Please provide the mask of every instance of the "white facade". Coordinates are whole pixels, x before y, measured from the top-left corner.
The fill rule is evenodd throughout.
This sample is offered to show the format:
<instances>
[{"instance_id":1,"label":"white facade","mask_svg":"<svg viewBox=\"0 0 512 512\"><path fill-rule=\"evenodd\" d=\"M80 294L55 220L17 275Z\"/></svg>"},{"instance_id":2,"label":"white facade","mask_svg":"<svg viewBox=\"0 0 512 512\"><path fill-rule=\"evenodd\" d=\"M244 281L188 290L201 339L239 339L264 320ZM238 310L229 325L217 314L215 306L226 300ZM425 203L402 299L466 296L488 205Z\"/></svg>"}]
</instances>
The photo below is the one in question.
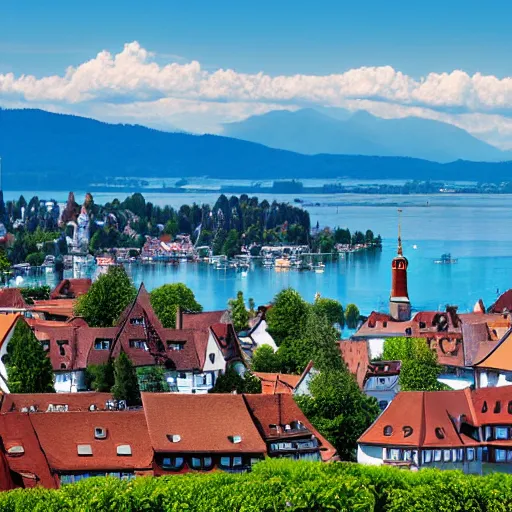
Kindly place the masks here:
<instances>
[{"instance_id":1,"label":"white facade","mask_svg":"<svg viewBox=\"0 0 512 512\"><path fill-rule=\"evenodd\" d=\"M370 360L374 360L381 359L383 354L385 338L368 338L369 356Z\"/></svg>"},{"instance_id":2,"label":"white facade","mask_svg":"<svg viewBox=\"0 0 512 512\"><path fill-rule=\"evenodd\" d=\"M267 330L267 325L266 320L260 319L252 329L248 332L246 336L238 336L243 346L249 346L251 351L252 352L264 345L269 345L275 353L278 348L274 340Z\"/></svg>"},{"instance_id":3,"label":"white facade","mask_svg":"<svg viewBox=\"0 0 512 512\"><path fill-rule=\"evenodd\" d=\"M54 388L57 393L65 393L82 391L86 391L85 376L85 370L78 370L76 371L60 371L54 373Z\"/></svg>"},{"instance_id":4,"label":"white facade","mask_svg":"<svg viewBox=\"0 0 512 512\"><path fill-rule=\"evenodd\" d=\"M4 357L7 353L7 348L10 340L14 332L14 328L16 324L14 324L10 331L5 338L3 343L0 349L0 387L3 393L9 393L8 384L7 370L4 363Z\"/></svg>"},{"instance_id":5,"label":"white facade","mask_svg":"<svg viewBox=\"0 0 512 512\"><path fill-rule=\"evenodd\" d=\"M365 382L364 391L366 395L376 398L380 409L384 410L394 398L400 389L399 382L399 375L393 375L391 376L372 376Z\"/></svg>"},{"instance_id":6,"label":"white facade","mask_svg":"<svg viewBox=\"0 0 512 512\"><path fill-rule=\"evenodd\" d=\"M295 388L293 394L296 395L310 395L310 384L312 379L320 372L313 367L304 374L298 384Z\"/></svg>"},{"instance_id":7,"label":"white facade","mask_svg":"<svg viewBox=\"0 0 512 512\"><path fill-rule=\"evenodd\" d=\"M512 372L508 372L499 370L484 370L475 370L475 383L477 388L496 387L508 386L512 385Z\"/></svg>"},{"instance_id":8,"label":"white facade","mask_svg":"<svg viewBox=\"0 0 512 512\"><path fill-rule=\"evenodd\" d=\"M210 328L209 332L209 336L206 351L206 356L204 365L203 370L205 372L214 372L216 376L220 372L224 372L226 368L226 362L223 354L215 338Z\"/></svg>"},{"instance_id":9,"label":"white facade","mask_svg":"<svg viewBox=\"0 0 512 512\"><path fill-rule=\"evenodd\" d=\"M384 461L384 450L382 446L367 445L359 444L357 452L357 462L361 464L372 465L382 465Z\"/></svg>"}]
</instances>

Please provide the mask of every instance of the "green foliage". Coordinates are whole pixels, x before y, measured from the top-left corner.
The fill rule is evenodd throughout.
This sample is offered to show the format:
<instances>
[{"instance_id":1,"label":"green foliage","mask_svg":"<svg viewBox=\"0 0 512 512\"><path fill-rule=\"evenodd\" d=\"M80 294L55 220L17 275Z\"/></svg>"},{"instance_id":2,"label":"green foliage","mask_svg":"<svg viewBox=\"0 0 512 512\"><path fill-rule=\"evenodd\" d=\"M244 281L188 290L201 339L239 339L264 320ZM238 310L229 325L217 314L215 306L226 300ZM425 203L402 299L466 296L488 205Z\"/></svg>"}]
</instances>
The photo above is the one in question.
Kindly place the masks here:
<instances>
[{"instance_id":1,"label":"green foliage","mask_svg":"<svg viewBox=\"0 0 512 512\"><path fill-rule=\"evenodd\" d=\"M136 370L139 386L141 392L169 392L169 386L165 378L165 374L164 369L160 366L150 366L148 367L141 367Z\"/></svg>"},{"instance_id":2,"label":"green foliage","mask_svg":"<svg viewBox=\"0 0 512 512\"><path fill-rule=\"evenodd\" d=\"M268 325L267 329L278 345L287 339L297 339L301 337L308 311L310 307L302 298L299 293L291 288L288 288L278 293L274 300L273 307L269 309L266 315L266 320Z\"/></svg>"},{"instance_id":3,"label":"green foliage","mask_svg":"<svg viewBox=\"0 0 512 512\"><path fill-rule=\"evenodd\" d=\"M437 380L442 370L442 366L438 364L436 352L430 349L425 339L421 338L395 337L386 339L384 345L383 358L386 360L399 360L402 362L399 379L401 391L431 391L444 389L444 386Z\"/></svg>"},{"instance_id":4,"label":"green foliage","mask_svg":"<svg viewBox=\"0 0 512 512\"><path fill-rule=\"evenodd\" d=\"M255 350L252 357L251 366L252 371L258 372L277 373L281 372L282 364L279 354L274 352L271 346L265 344Z\"/></svg>"},{"instance_id":5,"label":"green foliage","mask_svg":"<svg viewBox=\"0 0 512 512\"><path fill-rule=\"evenodd\" d=\"M114 385L112 388L112 393L115 399L120 400L126 400L128 405L140 405L141 401L140 392L136 371L126 353L121 352L114 362Z\"/></svg>"},{"instance_id":6,"label":"green foliage","mask_svg":"<svg viewBox=\"0 0 512 512\"><path fill-rule=\"evenodd\" d=\"M192 290L182 283L164 284L150 292L150 296L151 304L157 316L164 327L169 328L176 328L176 317L178 306L183 310L193 312L202 312L202 306L196 301L195 296Z\"/></svg>"},{"instance_id":7,"label":"green foliage","mask_svg":"<svg viewBox=\"0 0 512 512\"><path fill-rule=\"evenodd\" d=\"M43 263L45 258L45 254L42 252L34 252L27 255L25 261L31 265L29 266L41 266Z\"/></svg>"},{"instance_id":8,"label":"green foliage","mask_svg":"<svg viewBox=\"0 0 512 512\"><path fill-rule=\"evenodd\" d=\"M232 258L236 255L240 253L241 242L240 241L240 233L235 229L231 229L228 233L223 245L222 249L222 253L228 257L228 258Z\"/></svg>"},{"instance_id":9,"label":"green foliage","mask_svg":"<svg viewBox=\"0 0 512 512\"><path fill-rule=\"evenodd\" d=\"M7 368L8 384L10 392L15 393L43 393L54 392L53 379L53 371L51 362L41 344L37 339L28 324L24 320L19 320L16 324L12 337L8 345L5 363Z\"/></svg>"},{"instance_id":10,"label":"green foliage","mask_svg":"<svg viewBox=\"0 0 512 512\"><path fill-rule=\"evenodd\" d=\"M348 304L345 311L345 320L348 328L353 329L357 328L358 323L360 318L360 312L358 308L355 304Z\"/></svg>"},{"instance_id":11,"label":"green foliage","mask_svg":"<svg viewBox=\"0 0 512 512\"><path fill-rule=\"evenodd\" d=\"M338 301L334 299L325 298L319 297L321 298L316 299L313 305L313 310L315 314L326 317L331 325L338 325L343 328L345 321L344 312L342 304Z\"/></svg>"},{"instance_id":12,"label":"green foliage","mask_svg":"<svg viewBox=\"0 0 512 512\"><path fill-rule=\"evenodd\" d=\"M19 289L25 301L29 304L33 304L35 300L48 300L50 297L51 290L49 286L45 285L34 287L23 287Z\"/></svg>"},{"instance_id":13,"label":"green foliage","mask_svg":"<svg viewBox=\"0 0 512 512\"><path fill-rule=\"evenodd\" d=\"M240 332L248 327L249 316L249 312L246 308L243 293L242 291L238 291L236 299L231 299L229 302L229 309L230 309L234 327L237 332Z\"/></svg>"},{"instance_id":14,"label":"green foliage","mask_svg":"<svg viewBox=\"0 0 512 512\"><path fill-rule=\"evenodd\" d=\"M356 460L357 440L368 427L373 423L380 411L375 398L366 396L360 389L353 377L344 366L342 369L330 370L325 370L314 376L310 384L311 396L296 396L296 401L311 422L335 447L343 460Z\"/></svg>"},{"instance_id":15,"label":"green foliage","mask_svg":"<svg viewBox=\"0 0 512 512\"><path fill-rule=\"evenodd\" d=\"M323 512L332 511L355 512L401 512L405 511L448 512L506 512L512 509L512 475L497 473L482 477L467 475L457 471L442 471L427 469L415 473L391 467L377 467L346 463L325 464L318 462L295 461L283 459L268 459L255 465L250 473L234 474L216 472L140 478L130 481L101 477L85 479L76 484L64 485L60 490L49 490L38 487L0 493L0 509L7 512L24 511L50 512L107 511L137 512L142 511L155 511L224 512L228 510L250 512L274 512L284 510L292 512Z\"/></svg>"},{"instance_id":16,"label":"green foliage","mask_svg":"<svg viewBox=\"0 0 512 512\"><path fill-rule=\"evenodd\" d=\"M75 306L75 315L84 317L90 326L95 327L107 327L115 325L119 317L126 307L135 299L137 292L126 272L123 267L117 266L110 266L106 274L101 275L92 285L87 293L79 297Z\"/></svg>"},{"instance_id":17,"label":"green foliage","mask_svg":"<svg viewBox=\"0 0 512 512\"><path fill-rule=\"evenodd\" d=\"M89 365L86 370L86 380L88 388L98 392L110 392L115 382L114 375L114 367L113 362L110 358L106 364L94 365Z\"/></svg>"},{"instance_id":18,"label":"green foliage","mask_svg":"<svg viewBox=\"0 0 512 512\"><path fill-rule=\"evenodd\" d=\"M1 279L3 282L6 273L10 273L11 265L7 257L6 253L4 249L0 249L0 269Z\"/></svg>"},{"instance_id":19,"label":"green foliage","mask_svg":"<svg viewBox=\"0 0 512 512\"><path fill-rule=\"evenodd\" d=\"M231 393L235 391L238 393L245 393L256 394L261 393L261 382L252 373L248 371L242 376L237 373L233 366L228 366L225 372L217 377L214 387L208 392L213 393Z\"/></svg>"},{"instance_id":20,"label":"green foliage","mask_svg":"<svg viewBox=\"0 0 512 512\"><path fill-rule=\"evenodd\" d=\"M168 220L164 227L164 233L171 236L174 240L174 238L178 233L178 224L175 219Z\"/></svg>"}]
</instances>

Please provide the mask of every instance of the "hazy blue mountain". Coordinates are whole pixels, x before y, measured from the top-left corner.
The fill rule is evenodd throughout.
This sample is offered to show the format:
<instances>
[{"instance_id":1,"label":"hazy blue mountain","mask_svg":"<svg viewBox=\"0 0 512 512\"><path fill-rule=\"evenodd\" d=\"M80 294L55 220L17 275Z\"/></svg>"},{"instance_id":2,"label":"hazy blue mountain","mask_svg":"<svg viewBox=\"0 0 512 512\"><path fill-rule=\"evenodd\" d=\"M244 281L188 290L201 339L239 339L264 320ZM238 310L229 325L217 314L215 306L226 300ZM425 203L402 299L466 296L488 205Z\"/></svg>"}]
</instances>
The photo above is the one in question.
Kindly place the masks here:
<instances>
[{"instance_id":1,"label":"hazy blue mountain","mask_svg":"<svg viewBox=\"0 0 512 512\"><path fill-rule=\"evenodd\" d=\"M376 117L365 111L352 113L344 109L322 108L317 111L310 109L303 109L295 112L285 111L273 111L263 115L251 117L241 122L225 124L223 134L235 138L264 144L271 147L309 154L325 153L388 156L401 156L424 159L441 162L448 162L460 159L475 161L502 161L510 159L510 153L502 151L474 137L467 132L450 124L413 117L389 120Z\"/></svg>"},{"instance_id":2,"label":"hazy blue mountain","mask_svg":"<svg viewBox=\"0 0 512 512\"><path fill-rule=\"evenodd\" d=\"M271 148L258 144L221 136L163 132L139 126L104 123L81 117L50 113L39 110L0 110L0 151L4 188L23 190L79 189L109 177L148 177L165 179L178 177L205 176L225 179L244 178L252 180L290 178L326 178L395 179L444 180L457 179L480 180L512 180L512 162L500 163L483 163L459 161L446 165L414 158L322 154L307 155ZM315 114L307 113L312 120Z\"/></svg>"}]
</instances>

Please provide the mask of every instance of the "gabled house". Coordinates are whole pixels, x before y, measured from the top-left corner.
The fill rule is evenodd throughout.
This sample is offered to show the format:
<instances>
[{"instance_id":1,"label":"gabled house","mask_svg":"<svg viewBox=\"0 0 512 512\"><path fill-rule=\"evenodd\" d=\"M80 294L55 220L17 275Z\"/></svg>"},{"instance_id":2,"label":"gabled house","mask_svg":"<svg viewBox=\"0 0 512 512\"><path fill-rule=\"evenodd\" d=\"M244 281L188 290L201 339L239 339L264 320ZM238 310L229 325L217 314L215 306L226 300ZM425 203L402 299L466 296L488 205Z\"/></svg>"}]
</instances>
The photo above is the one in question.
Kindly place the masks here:
<instances>
[{"instance_id":1,"label":"gabled house","mask_svg":"<svg viewBox=\"0 0 512 512\"><path fill-rule=\"evenodd\" d=\"M412 468L435 467L441 469L459 469L467 473L482 474L498 471L512 473L512 395L509 387L490 388L429 392L401 392L358 441L358 462L366 464L381 464L405 466Z\"/></svg>"},{"instance_id":2,"label":"gabled house","mask_svg":"<svg viewBox=\"0 0 512 512\"><path fill-rule=\"evenodd\" d=\"M401 365L401 361L377 361L369 364L365 378L363 389L366 395L373 397L377 400L380 409L384 410L395 397L400 390L399 379Z\"/></svg>"},{"instance_id":3,"label":"gabled house","mask_svg":"<svg viewBox=\"0 0 512 512\"><path fill-rule=\"evenodd\" d=\"M0 388L3 393L9 393L8 382L7 369L4 362L7 351L8 344L14 333L14 330L18 322L25 322L24 318L18 313L10 313L6 314L0 314Z\"/></svg>"},{"instance_id":4,"label":"gabled house","mask_svg":"<svg viewBox=\"0 0 512 512\"><path fill-rule=\"evenodd\" d=\"M266 445L260 436L248 411L242 395L220 394L211 394L196 396L180 394L142 393L142 400L151 442L155 455L154 469L156 475L194 471L207 471L215 469L231 472L241 472L249 470L252 464L263 458L266 452Z\"/></svg>"},{"instance_id":5,"label":"gabled house","mask_svg":"<svg viewBox=\"0 0 512 512\"><path fill-rule=\"evenodd\" d=\"M247 394L243 397L258 429L267 446L267 452L270 457L287 458L298 460L312 460L328 462L334 460L336 453L335 449L309 422L295 402L292 396L287 394L265 395Z\"/></svg>"},{"instance_id":6,"label":"gabled house","mask_svg":"<svg viewBox=\"0 0 512 512\"><path fill-rule=\"evenodd\" d=\"M23 297L19 288L0 288L0 313L5 313L24 312L27 310L28 306Z\"/></svg>"},{"instance_id":7,"label":"gabled house","mask_svg":"<svg viewBox=\"0 0 512 512\"><path fill-rule=\"evenodd\" d=\"M75 299L88 292L92 284L92 280L88 278L72 278L70 279L64 279L58 283L56 287L52 291L50 295L50 300L61 299Z\"/></svg>"}]
</instances>

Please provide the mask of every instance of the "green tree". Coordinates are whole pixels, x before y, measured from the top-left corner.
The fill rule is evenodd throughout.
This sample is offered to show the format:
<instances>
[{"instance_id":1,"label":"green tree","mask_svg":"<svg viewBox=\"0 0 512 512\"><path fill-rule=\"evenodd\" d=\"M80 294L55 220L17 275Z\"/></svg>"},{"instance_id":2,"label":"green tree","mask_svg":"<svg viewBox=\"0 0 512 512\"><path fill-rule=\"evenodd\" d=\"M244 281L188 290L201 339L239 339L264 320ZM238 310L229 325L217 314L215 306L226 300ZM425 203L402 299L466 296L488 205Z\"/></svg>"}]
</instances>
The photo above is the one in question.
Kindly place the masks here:
<instances>
[{"instance_id":1,"label":"green tree","mask_svg":"<svg viewBox=\"0 0 512 512\"><path fill-rule=\"evenodd\" d=\"M139 386L141 392L169 392L169 386L165 378L165 373L163 367L159 366L150 366L148 367L142 367L137 369L137 374Z\"/></svg>"},{"instance_id":2,"label":"green tree","mask_svg":"<svg viewBox=\"0 0 512 512\"><path fill-rule=\"evenodd\" d=\"M345 367L341 369L322 371L313 378L310 384L311 396L304 395L296 397L296 401L306 416L311 422L334 446L342 460L356 461L357 440L368 427L373 423L380 411L375 398L366 396L359 388L354 378Z\"/></svg>"},{"instance_id":3,"label":"green tree","mask_svg":"<svg viewBox=\"0 0 512 512\"><path fill-rule=\"evenodd\" d=\"M360 312L358 308L355 304L348 304L345 311L345 321L349 329L356 329L360 318Z\"/></svg>"},{"instance_id":4,"label":"green tree","mask_svg":"<svg viewBox=\"0 0 512 512\"><path fill-rule=\"evenodd\" d=\"M164 227L164 233L171 236L174 240L175 237L178 233L178 223L173 219L169 219L171 220L167 221Z\"/></svg>"},{"instance_id":5,"label":"green tree","mask_svg":"<svg viewBox=\"0 0 512 512\"><path fill-rule=\"evenodd\" d=\"M126 272L124 268L120 266L110 266L106 274L101 275L92 285L87 293L79 297L75 306L75 314L84 318L91 327L107 327L115 325L119 317L126 307L135 299L137 292Z\"/></svg>"},{"instance_id":6,"label":"green tree","mask_svg":"<svg viewBox=\"0 0 512 512\"><path fill-rule=\"evenodd\" d=\"M386 339L384 345L383 358L386 360L399 360L402 362L400 372L399 382L401 391L432 391L445 389L445 387L437 380L442 370L442 366L438 364L436 352L430 349L425 339L421 338L395 337Z\"/></svg>"},{"instance_id":7,"label":"green tree","mask_svg":"<svg viewBox=\"0 0 512 512\"><path fill-rule=\"evenodd\" d=\"M42 285L41 286L29 287L23 287L19 289L25 301L29 304L34 304L34 300L46 300L50 299L51 289L48 285Z\"/></svg>"},{"instance_id":8,"label":"green tree","mask_svg":"<svg viewBox=\"0 0 512 512\"><path fill-rule=\"evenodd\" d=\"M212 393L241 393L256 394L261 393L261 382L252 373L248 371L242 376L237 373L233 366L229 366L224 373L218 376L214 386L209 392Z\"/></svg>"},{"instance_id":9,"label":"green tree","mask_svg":"<svg viewBox=\"0 0 512 512\"><path fill-rule=\"evenodd\" d=\"M41 266L43 263L45 258L45 254L42 252L35 252L28 254L26 257L26 262L30 264L30 266Z\"/></svg>"},{"instance_id":10,"label":"green tree","mask_svg":"<svg viewBox=\"0 0 512 512\"><path fill-rule=\"evenodd\" d=\"M10 273L11 265L8 259L4 249L0 249L0 280L2 283L5 282L6 276Z\"/></svg>"},{"instance_id":11,"label":"green tree","mask_svg":"<svg viewBox=\"0 0 512 512\"><path fill-rule=\"evenodd\" d=\"M345 321L344 312L342 304L338 301L334 299L326 298L319 298L314 301L313 308L314 313L321 316L324 315L328 320L331 325L338 325L343 328Z\"/></svg>"},{"instance_id":12,"label":"green tree","mask_svg":"<svg viewBox=\"0 0 512 512\"><path fill-rule=\"evenodd\" d=\"M29 326L24 320L20 319L17 322L12 336L7 347L7 351L5 362L7 368L8 386L11 393L46 393L55 392L54 387L54 376L51 362L41 344L37 339Z\"/></svg>"},{"instance_id":13,"label":"green tree","mask_svg":"<svg viewBox=\"0 0 512 512\"><path fill-rule=\"evenodd\" d=\"M141 402L140 391L138 383L137 375L132 363L125 352L121 352L114 362L114 385L112 388L113 397L118 400L126 400L128 406L140 405Z\"/></svg>"},{"instance_id":14,"label":"green tree","mask_svg":"<svg viewBox=\"0 0 512 512\"><path fill-rule=\"evenodd\" d=\"M331 369L335 370L344 368L344 364L337 345L338 335L337 331L334 329L325 316L319 316L310 311L306 315L306 319L300 337L294 339L290 338L285 340L279 348L278 353L279 360L281 361L281 371L284 373L302 373L309 361L313 360L318 370Z\"/></svg>"},{"instance_id":15,"label":"green tree","mask_svg":"<svg viewBox=\"0 0 512 512\"><path fill-rule=\"evenodd\" d=\"M150 294L150 298L151 304L157 316L165 328L176 328L176 317L178 306L184 310L192 312L202 312L202 306L196 301L195 296L192 290L182 283L172 283L163 285L153 290Z\"/></svg>"},{"instance_id":16,"label":"green tree","mask_svg":"<svg viewBox=\"0 0 512 512\"><path fill-rule=\"evenodd\" d=\"M231 229L228 233L223 245L222 249L222 253L226 255L228 258L232 258L236 255L240 253L240 247L241 245L240 241L239 232L235 229Z\"/></svg>"},{"instance_id":17,"label":"green tree","mask_svg":"<svg viewBox=\"0 0 512 512\"><path fill-rule=\"evenodd\" d=\"M275 298L273 305L266 313L266 319L268 326L267 330L272 336L279 346L285 339L297 339L301 337L308 311L310 306L303 300L299 293L291 288L288 288L278 293Z\"/></svg>"},{"instance_id":18,"label":"green tree","mask_svg":"<svg viewBox=\"0 0 512 512\"><path fill-rule=\"evenodd\" d=\"M271 346L264 344L255 350L252 357L251 366L252 371L259 372L277 373L281 372L282 363L278 353L273 350Z\"/></svg>"},{"instance_id":19,"label":"green tree","mask_svg":"<svg viewBox=\"0 0 512 512\"><path fill-rule=\"evenodd\" d=\"M106 364L89 365L86 370L86 380L88 388L98 392L110 392L115 382L114 375L114 367L113 362L110 358Z\"/></svg>"},{"instance_id":20,"label":"green tree","mask_svg":"<svg viewBox=\"0 0 512 512\"><path fill-rule=\"evenodd\" d=\"M247 328L249 319L249 312L246 308L243 294L242 290L237 293L237 298L229 300L229 308L231 312L232 320L236 331L239 332Z\"/></svg>"}]
</instances>

